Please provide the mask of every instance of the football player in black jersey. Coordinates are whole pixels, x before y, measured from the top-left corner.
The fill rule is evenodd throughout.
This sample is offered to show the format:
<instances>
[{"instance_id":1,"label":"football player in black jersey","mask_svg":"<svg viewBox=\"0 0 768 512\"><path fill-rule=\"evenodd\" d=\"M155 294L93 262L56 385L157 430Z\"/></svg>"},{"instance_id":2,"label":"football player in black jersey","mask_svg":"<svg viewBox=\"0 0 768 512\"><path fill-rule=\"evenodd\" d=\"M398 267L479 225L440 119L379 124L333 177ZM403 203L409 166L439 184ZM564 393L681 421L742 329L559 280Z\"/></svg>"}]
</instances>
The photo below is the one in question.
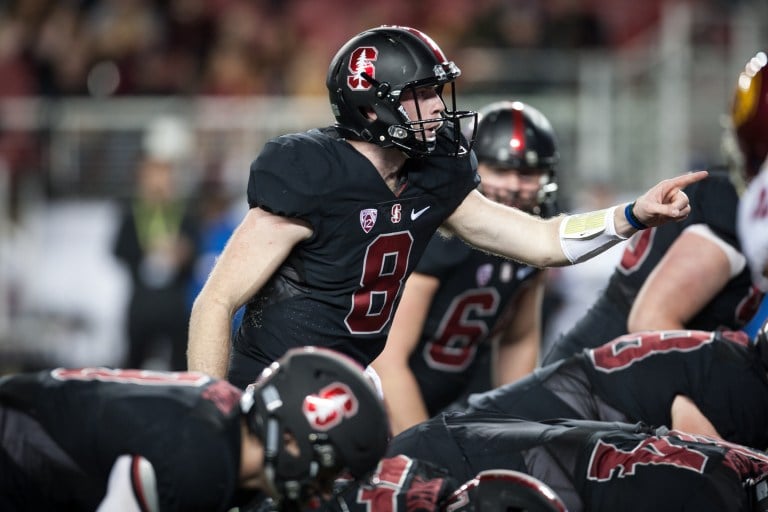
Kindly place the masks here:
<instances>
[{"instance_id":1,"label":"football player in black jersey","mask_svg":"<svg viewBox=\"0 0 768 512\"><path fill-rule=\"evenodd\" d=\"M51 370L0 378L0 510L7 511L113 511L220 511L272 497L282 510L291 510L327 491L342 472L361 478L371 472L384 453L389 437L386 414L377 393L356 362L327 350L309 347L290 350L245 391L200 373L177 373L97 368Z\"/></svg>"},{"instance_id":2,"label":"football player in black jersey","mask_svg":"<svg viewBox=\"0 0 768 512\"><path fill-rule=\"evenodd\" d=\"M283 136L268 142L251 166L248 188L249 211L233 234L192 307L188 345L188 368L228 379L242 388L295 343L325 346L347 354L366 366L381 352L406 277L412 272L433 234L440 226L483 250L537 266L567 265L593 256L643 228L686 218L691 206L682 188L707 177L704 171L663 180L632 203L594 212L543 219L491 201L477 190L476 158L461 133L461 121L474 119L474 113L456 111L453 83L461 71L426 34L408 27L384 26L362 32L347 42L333 58L326 80L337 125ZM232 314L245 303L246 312L233 342L229 341ZM451 86L452 109L448 109L444 101L446 86Z\"/></svg>"},{"instance_id":3,"label":"football player in black jersey","mask_svg":"<svg viewBox=\"0 0 768 512\"><path fill-rule=\"evenodd\" d=\"M691 198L692 210L685 222L668 224L636 233L627 244L620 261L601 295L578 322L550 346L541 361L545 364L551 363L590 347L596 347L622 334L649 330L690 329L705 330L742 328L755 314L764 292L754 286L737 231L737 214L743 183L753 179L768 152L766 133L768 126L768 86L762 85L768 78L765 66L751 60L740 77L731 116L741 151L726 151L726 157L735 161L729 163L728 170L712 173L709 179L693 184L685 190ZM747 73L758 77L750 84Z\"/></svg>"},{"instance_id":4,"label":"football player in black jersey","mask_svg":"<svg viewBox=\"0 0 768 512\"><path fill-rule=\"evenodd\" d=\"M742 331L654 331L624 335L609 343L545 366L520 381L469 397L469 409L518 416L536 420L560 417L612 421L644 422L653 425L665 425L688 432L715 436L763 450L768 447L768 320L767 318L752 343Z\"/></svg>"},{"instance_id":5,"label":"football player in black jersey","mask_svg":"<svg viewBox=\"0 0 768 512\"><path fill-rule=\"evenodd\" d=\"M440 510L469 510L446 498L455 483L474 480L478 473L500 469L528 474L546 485L535 486L538 493L554 492L570 512L646 512L650 511L755 512L768 510L765 503L768 456L764 452L706 436L695 435L662 427L653 428L640 424L556 419L539 422L489 414L452 412L441 414L400 434L393 439L371 485L353 485L342 491L340 500L331 508L345 511L410 512ZM531 508L516 508L501 500L498 508L481 510L510 510L553 511L556 501L540 497L525 504ZM510 493L520 493L519 483L510 489Z\"/></svg>"},{"instance_id":6,"label":"football player in black jersey","mask_svg":"<svg viewBox=\"0 0 768 512\"><path fill-rule=\"evenodd\" d=\"M394 434L427 419L472 391L477 392L517 380L531 372L536 367L541 336L541 313L545 274L543 270L475 249L456 237L446 237L439 233L434 235L406 284L384 350L372 364L381 378ZM485 106L478 114L477 137L474 149L477 156L482 193L494 201L536 214L550 216L554 213L555 169L558 160L557 141L549 121L539 110L522 102L502 101Z\"/></svg>"}]
</instances>

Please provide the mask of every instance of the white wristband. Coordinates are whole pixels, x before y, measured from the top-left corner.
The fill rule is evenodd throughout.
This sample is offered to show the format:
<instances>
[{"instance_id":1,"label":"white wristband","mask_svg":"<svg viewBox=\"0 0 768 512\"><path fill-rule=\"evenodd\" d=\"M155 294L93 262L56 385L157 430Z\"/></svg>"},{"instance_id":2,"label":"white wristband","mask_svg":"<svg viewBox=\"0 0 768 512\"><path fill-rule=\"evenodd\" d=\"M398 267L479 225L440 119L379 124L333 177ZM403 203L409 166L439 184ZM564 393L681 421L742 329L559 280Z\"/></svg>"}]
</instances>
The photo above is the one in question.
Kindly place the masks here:
<instances>
[{"instance_id":1,"label":"white wristband","mask_svg":"<svg viewBox=\"0 0 768 512\"><path fill-rule=\"evenodd\" d=\"M586 260L606 250L621 241L627 239L616 232L614 217L616 206L612 208L567 216L562 219L559 228L560 242L563 253L571 263L578 263Z\"/></svg>"}]
</instances>

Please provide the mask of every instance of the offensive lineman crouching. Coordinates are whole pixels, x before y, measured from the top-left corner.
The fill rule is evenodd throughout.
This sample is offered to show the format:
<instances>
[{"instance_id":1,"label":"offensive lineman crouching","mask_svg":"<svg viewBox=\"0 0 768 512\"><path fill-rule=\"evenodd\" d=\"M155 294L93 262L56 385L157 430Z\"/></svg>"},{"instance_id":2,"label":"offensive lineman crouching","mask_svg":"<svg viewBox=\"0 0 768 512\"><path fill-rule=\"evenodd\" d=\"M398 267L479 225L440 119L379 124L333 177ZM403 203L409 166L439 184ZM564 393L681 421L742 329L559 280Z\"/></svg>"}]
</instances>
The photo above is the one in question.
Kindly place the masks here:
<instances>
[{"instance_id":1,"label":"offensive lineman crouching","mask_svg":"<svg viewBox=\"0 0 768 512\"><path fill-rule=\"evenodd\" d=\"M308 347L295 349L265 370L260 379L244 392L226 382L198 373L173 373L97 368L53 370L0 378L0 510L135 511L224 511L271 497L282 510L297 509L303 503L328 490L341 471L360 478L372 471L386 448L388 433L387 417L376 393L358 365L330 351Z\"/></svg>"}]
</instances>

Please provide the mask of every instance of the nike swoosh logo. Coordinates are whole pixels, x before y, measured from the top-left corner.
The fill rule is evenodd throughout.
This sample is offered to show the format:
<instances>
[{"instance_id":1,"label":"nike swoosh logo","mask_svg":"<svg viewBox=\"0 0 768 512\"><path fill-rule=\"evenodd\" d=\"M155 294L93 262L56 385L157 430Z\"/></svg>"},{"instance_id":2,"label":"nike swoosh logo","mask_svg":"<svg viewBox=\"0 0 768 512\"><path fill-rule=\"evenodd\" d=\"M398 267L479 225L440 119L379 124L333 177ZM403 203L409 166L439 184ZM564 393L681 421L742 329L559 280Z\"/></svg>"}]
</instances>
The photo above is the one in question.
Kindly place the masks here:
<instances>
[{"instance_id":1,"label":"nike swoosh logo","mask_svg":"<svg viewBox=\"0 0 768 512\"><path fill-rule=\"evenodd\" d=\"M427 211L430 207L431 206L427 206L417 211L412 209L410 215L411 220L414 221L417 219Z\"/></svg>"}]
</instances>

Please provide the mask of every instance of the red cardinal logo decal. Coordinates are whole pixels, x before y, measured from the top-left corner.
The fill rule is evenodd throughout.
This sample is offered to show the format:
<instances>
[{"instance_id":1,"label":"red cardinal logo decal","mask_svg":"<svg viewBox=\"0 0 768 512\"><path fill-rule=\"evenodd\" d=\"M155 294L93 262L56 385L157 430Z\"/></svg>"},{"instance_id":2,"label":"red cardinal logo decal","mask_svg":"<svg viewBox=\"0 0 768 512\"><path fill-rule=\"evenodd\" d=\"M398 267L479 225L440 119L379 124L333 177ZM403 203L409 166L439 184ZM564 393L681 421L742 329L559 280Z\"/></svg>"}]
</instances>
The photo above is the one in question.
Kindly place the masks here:
<instances>
[{"instance_id":1,"label":"red cardinal logo decal","mask_svg":"<svg viewBox=\"0 0 768 512\"><path fill-rule=\"evenodd\" d=\"M378 50L373 47L359 47L352 52L350 59L348 68L351 74L347 78L347 84L350 89L359 91L370 90L371 84L360 75L364 72L375 79L375 67L373 62L377 60L378 54Z\"/></svg>"},{"instance_id":2,"label":"red cardinal logo decal","mask_svg":"<svg viewBox=\"0 0 768 512\"><path fill-rule=\"evenodd\" d=\"M303 403L303 412L309 423L315 430L326 431L339 424L343 419L354 416L358 410L358 400L347 385L337 382L323 388L318 394L306 396Z\"/></svg>"}]
</instances>

